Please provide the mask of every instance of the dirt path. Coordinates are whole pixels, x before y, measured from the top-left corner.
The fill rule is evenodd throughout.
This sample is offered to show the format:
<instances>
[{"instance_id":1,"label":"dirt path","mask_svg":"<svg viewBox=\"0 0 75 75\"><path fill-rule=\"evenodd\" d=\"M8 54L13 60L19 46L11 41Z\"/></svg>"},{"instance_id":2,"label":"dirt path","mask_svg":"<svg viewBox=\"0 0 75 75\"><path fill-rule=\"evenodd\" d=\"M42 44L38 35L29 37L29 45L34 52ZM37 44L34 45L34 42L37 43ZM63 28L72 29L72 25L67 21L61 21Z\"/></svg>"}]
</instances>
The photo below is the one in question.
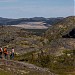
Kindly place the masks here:
<instances>
[{"instance_id":1,"label":"dirt path","mask_svg":"<svg viewBox=\"0 0 75 75\"><path fill-rule=\"evenodd\" d=\"M41 75L57 75L51 72L46 68L44 68L38 67L32 64L21 62L10 60L0 60L0 65L3 65L12 67L22 70L26 69L31 71L35 71L36 72L41 73ZM35 74L38 75L40 74Z\"/></svg>"}]
</instances>

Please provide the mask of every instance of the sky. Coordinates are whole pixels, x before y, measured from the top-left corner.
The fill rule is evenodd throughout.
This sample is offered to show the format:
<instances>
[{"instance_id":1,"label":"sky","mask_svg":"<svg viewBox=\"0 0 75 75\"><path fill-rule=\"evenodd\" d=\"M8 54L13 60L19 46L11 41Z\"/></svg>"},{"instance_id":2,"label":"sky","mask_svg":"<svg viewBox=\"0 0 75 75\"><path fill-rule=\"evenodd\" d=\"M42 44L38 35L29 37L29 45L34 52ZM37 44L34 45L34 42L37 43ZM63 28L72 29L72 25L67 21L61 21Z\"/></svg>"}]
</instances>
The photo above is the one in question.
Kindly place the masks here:
<instances>
[{"instance_id":1,"label":"sky","mask_svg":"<svg viewBox=\"0 0 75 75\"><path fill-rule=\"evenodd\" d=\"M62 17L73 16L75 11L74 8L75 10L74 6L75 8L74 4L75 0L0 0L0 17L9 18L23 18L38 17L44 17L48 18L53 17Z\"/></svg>"}]
</instances>

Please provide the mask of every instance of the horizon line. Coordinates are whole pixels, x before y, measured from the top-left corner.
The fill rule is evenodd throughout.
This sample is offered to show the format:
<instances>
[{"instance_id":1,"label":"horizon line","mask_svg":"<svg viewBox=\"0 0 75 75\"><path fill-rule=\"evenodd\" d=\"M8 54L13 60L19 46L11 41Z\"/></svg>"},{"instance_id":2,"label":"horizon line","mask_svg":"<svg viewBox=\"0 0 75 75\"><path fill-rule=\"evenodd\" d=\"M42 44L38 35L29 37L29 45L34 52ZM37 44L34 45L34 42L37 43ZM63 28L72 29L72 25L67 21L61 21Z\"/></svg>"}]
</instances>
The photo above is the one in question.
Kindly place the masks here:
<instances>
[{"instance_id":1,"label":"horizon line","mask_svg":"<svg viewBox=\"0 0 75 75\"><path fill-rule=\"evenodd\" d=\"M0 18L4 18L11 19L17 19L28 18L64 18L72 16L75 16L75 15L72 15L68 16L63 16L51 17L45 17L41 16L29 17L15 17L17 18L13 17L15 18L9 17L3 17L1 16Z\"/></svg>"}]
</instances>

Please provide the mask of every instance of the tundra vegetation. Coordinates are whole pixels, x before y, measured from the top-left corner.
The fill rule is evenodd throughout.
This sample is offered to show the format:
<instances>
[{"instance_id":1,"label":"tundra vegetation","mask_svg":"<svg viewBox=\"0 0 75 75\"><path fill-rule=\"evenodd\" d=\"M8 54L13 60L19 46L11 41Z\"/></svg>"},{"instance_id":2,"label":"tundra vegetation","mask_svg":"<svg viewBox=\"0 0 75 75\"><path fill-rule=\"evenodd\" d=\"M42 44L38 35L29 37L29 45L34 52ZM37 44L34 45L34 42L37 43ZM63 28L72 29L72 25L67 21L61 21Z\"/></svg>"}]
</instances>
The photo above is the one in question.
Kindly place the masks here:
<instances>
[{"instance_id":1,"label":"tundra vegetation","mask_svg":"<svg viewBox=\"0 0 75 75\"><path fill-rule=\"evenodd\" d=\"M0 36L1 34L0 39L0 45L4 46L3 47L7 46L9 51L10 51L11 47L13 46L15 49L15 56L14 61L22 62L36 65L37 66L44 68L47 68L50 72L54 73L54 75L56 74L61 75L67 75L72 74L70 75L75 75L75 17L73 16L71 16L63 19L59 22L50 27L49 29L45 30L40 30L36 29L38 30L30 29L32 30L22 28L7 26L0 27L1 29ZM27 75L41 75L41 74L33 71L30 71ZM49 75L48 73L44 73L43 75L46 74L44 75ZM26 69L27 73L29 69ZM20 73L18 75L22 73L20 71ZM9 74L11 72L10 70Z\"/></svg>"}]
</instances>

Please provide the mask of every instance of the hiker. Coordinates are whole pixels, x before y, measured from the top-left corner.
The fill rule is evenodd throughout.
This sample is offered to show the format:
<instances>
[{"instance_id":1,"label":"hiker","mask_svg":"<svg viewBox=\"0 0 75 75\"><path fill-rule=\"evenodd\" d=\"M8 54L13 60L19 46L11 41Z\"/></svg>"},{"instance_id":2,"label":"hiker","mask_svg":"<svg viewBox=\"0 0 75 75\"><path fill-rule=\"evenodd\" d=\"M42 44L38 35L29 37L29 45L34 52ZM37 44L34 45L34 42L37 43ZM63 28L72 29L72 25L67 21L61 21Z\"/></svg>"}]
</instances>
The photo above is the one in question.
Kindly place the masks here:
<instances>
[{"instance_id":1,"label":"hiker","mask_svg":"<svg viewBox=\"0 0 75 75\"><path fill-rule=\"evenodd\" d=\"M4 55L4 58L7 59L8 59L8 54L7 47L5 47L3 51Z\"/></svg>"},{"instance_id":2,"label":"hiker","mask_svg":"<svg viewBox=\"0 0 75 75\"><path fill-rule=\"evenodd\" d=\"M1 46L0 51L0 57L2 60L2 54L3 50Z\"/></svg>"},{"instance_id":3,"label":"hiker","mask_svg":"<svg viewBox=\"0 0 75 75\"><path fill-rule=\"evenodd\" d=\"M14 48L12 46L12 51L10 53L10 59L14 59Z\"/></svg>"},{"instance_id":4,"label":"hiker","mask_svg":"<svg viewBox=\"0 0 75 75\"><path fill-rule=\"evenodd\" d=\"M12 52L10 52L10 59L12 59Z\"/></svg>"}]
</instances>

